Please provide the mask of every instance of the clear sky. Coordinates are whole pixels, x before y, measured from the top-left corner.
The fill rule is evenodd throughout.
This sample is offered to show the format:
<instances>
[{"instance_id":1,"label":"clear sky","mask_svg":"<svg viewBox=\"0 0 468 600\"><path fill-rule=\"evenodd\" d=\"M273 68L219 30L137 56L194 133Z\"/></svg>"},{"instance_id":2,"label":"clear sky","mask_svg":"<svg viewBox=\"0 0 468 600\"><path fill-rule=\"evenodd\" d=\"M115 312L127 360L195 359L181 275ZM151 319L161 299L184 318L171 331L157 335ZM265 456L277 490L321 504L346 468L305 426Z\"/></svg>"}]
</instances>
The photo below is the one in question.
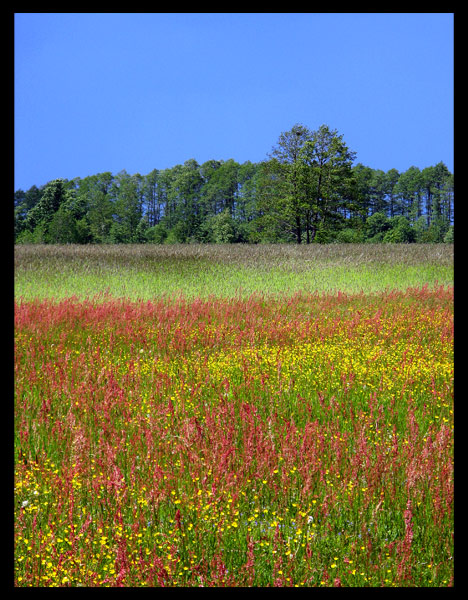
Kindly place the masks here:
<instances>
[{"instance_id":1,"label":"clear sky","mask_svg":"<svg viewBox=\"0 0 468 600\"><path fill-rule=\"evenodd\" d=\"M108 171L146 174L155 169L169 168L193 158L200 163L213 159L259 162L267 157L281 134L299 122L313 130L324 124L338 131L360 162L375 169L404 171L414 164L421 169L443 161L453 173L454 15L450 13L15 13L15 189L29 189L59 177L70 179Z\"/></svg>"}]
</instances>

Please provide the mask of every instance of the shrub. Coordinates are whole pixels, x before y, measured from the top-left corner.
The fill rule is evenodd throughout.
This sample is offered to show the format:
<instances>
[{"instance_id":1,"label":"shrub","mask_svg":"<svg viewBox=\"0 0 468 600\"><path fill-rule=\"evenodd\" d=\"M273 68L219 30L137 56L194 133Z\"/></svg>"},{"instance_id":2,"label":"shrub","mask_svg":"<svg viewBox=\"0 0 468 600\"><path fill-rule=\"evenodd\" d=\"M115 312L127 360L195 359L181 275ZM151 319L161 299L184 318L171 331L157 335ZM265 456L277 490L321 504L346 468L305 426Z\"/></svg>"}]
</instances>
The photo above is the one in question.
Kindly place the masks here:
<instances>
[{"instance_id":1,"label":"shrub","mask_svg":"<svg viewBox=\"0 0 468 600\"><path fill-rule=\"evenodd\" d=\"M227 208L224 211L211 218L210 222L213 240L216 243L233 243L236 239L236 225Z\"/></svg>"},{"instance_id":2,"label":"shrub","mask_svg":"<svg viewBox=\"0 0 468 600\"><path fill-rule=\"evenodd\" d=\"M389 219L387 217L384 212L376 212L367 218L366 223L367 238L375 238L375 236L381 233L385 233L390 227Z\"/></svg>"},{"instance_id":3,"label":"shrub","mask_svg":"<svg viewBox=\"0 0 468 600\"><path fill-rule=\"evenodd\" d=\"M186 242L186 233L184 224L180 221L169 231L165 241L166 244L173 244L182 243Z\"/></svg>"},{"instance_id":4,"label":"shrub","mask_svg":"<svg viewBox=\"0 0 468 600\"><path fill-rule=\"evenodd\" d=\"M444 243L454 243L454 227L452 224L447 231L443 239Z\"/></svg>"},{"instance_id":5,"label":"shrub","mask_svg":"<svg viewBox=\"0 0 468 600\"><path fill-rule=\"evenodd\" d=\"M145 237L147 241L151 243L160 244L164 243L168 235L168 233L166 229L162 223L153 226L147 229L145 233Z\"/></svg>"},{"instance_id":6,"label":"shrub","mask_svg":"<svg viewBox=\"0 0 468 600\"><path fill-rule=\"evenodd\" d=\"M385 234L383 238L383 243L409 243L415 241L415 234L408 220L403 216L392 217L389 221L390 229Z\"/></svg>"},{"instance_id":7,"label":"shrub","mask_svg":"<svg viewBox=\"0 0 468 600\"><path fill-rule=\"evenodd\" d=\"M335 241L338 243L362 243L364 240L364 236L362 232L355 229L345 228L339 232L336 236Z\"/></svg>"}]
</instances>

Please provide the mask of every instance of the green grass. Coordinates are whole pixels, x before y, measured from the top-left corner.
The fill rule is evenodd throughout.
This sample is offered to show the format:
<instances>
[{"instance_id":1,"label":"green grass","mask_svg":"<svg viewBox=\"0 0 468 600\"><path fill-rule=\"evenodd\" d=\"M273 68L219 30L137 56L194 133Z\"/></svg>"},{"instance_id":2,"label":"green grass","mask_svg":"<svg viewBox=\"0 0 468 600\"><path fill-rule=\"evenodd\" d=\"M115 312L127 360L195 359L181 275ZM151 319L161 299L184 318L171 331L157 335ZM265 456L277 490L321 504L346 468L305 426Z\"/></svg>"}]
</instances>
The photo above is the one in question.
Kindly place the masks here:
<instances>
[{"instance_id":1,"label":"green grass","mask_svg":"<svg viewBox=\"0 0 468 600\"><path fill-rule=\"evenodd\" d=\"M51 298L60 299L72 296L82 299L98 295L147 300L158 297L180 295L190 298L213 296L223 298L237 296L246 297L256 293L276 295L300 292L359 292L372 293L392 289L403 289L425 285L447 285L453 283L453 245L431 244L398 245L342 244L299 246L282 245L181 245L167 246L145 245L68 246L23 245L15 247L15 296L26 300L34 298Z\"/></svg>"}]
</instances>

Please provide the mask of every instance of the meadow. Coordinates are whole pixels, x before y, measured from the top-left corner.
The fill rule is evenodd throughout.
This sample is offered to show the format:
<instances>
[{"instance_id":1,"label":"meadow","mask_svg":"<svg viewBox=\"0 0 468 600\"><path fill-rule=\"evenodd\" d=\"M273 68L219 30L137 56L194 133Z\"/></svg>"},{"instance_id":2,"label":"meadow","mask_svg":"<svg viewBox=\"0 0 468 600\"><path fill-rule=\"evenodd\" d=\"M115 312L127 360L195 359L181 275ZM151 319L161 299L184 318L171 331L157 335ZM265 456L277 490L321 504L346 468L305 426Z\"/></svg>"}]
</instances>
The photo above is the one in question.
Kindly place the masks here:
<instances>
[{"instance_id":1,"label":"meadow","mask_svg":"<svg viewBox=\"0 0 468 600\"><path fill-rule=\"evenodd\" d=\"M453 246L338 245L305 247L199 246L15 247L15 586L319 587L443 587L453 585Z\"/></svg>"},{"instance_id":2,"label":"meadow","mask_svg":"<svg viewBox=\"0 0 468 600\"><path fill-rule=\"evenodd\" d=\"M279 296L303 292L335 293L340 292L371 293L388 289L405 289L422 285L453 284L453 244L367 244L289 245L285 244L263 245L228 244L158 245L141 245L19 245L15 247L15 295L24 299L47 298L63 299L72 296L82 299L99 295L106 295L134 300L151 300L157 297L170 298L179 295L189 298L224 297L248 297L254 293Z\"/></svg>"}]
</instances>

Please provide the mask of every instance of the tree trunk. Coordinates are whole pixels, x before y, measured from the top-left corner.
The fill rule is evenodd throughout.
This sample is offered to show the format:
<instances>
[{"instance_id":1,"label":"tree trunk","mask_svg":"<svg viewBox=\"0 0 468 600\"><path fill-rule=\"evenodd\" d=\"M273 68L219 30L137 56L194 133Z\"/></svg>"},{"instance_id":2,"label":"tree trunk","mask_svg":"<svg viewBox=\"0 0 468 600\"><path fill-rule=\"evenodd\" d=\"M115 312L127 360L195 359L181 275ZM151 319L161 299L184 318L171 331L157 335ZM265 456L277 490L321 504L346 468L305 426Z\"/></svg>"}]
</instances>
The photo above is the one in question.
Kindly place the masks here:
<instances>
[{"instance_id":1,"label":"tree trunk","mask_svg":"<svg viewBox=\"0 0 468 600\"><path fill-rule=\"evenodd\" d=\"M302 238L302 234L300 218L299 216L296 216L296 240L298 244L301 244Z\"/></svg>"}]
</instances>

